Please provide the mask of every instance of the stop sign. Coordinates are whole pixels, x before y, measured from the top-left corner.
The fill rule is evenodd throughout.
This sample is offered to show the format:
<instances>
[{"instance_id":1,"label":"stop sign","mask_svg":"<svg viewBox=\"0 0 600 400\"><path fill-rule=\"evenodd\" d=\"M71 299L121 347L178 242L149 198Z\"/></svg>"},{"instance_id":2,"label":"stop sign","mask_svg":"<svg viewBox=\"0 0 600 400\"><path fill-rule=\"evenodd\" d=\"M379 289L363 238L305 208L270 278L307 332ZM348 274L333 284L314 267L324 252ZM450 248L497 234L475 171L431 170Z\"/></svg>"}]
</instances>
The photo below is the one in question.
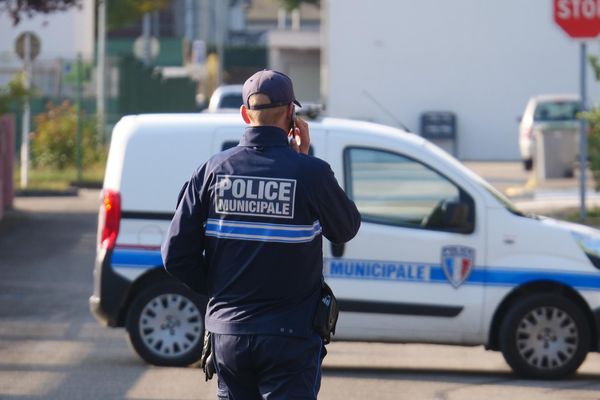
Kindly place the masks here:
<instances>
[{"instance_id":1,"label":"stop sign","mask_svg":"<svg viewBox=\"0 0 600 400\"><path fill-rule=\"evenodd\" d=\"M555 21L570 37L582 39L589 38L596 38L600 33L600 0L553 0L553 12Z\"/></svg>"}]
</instances>

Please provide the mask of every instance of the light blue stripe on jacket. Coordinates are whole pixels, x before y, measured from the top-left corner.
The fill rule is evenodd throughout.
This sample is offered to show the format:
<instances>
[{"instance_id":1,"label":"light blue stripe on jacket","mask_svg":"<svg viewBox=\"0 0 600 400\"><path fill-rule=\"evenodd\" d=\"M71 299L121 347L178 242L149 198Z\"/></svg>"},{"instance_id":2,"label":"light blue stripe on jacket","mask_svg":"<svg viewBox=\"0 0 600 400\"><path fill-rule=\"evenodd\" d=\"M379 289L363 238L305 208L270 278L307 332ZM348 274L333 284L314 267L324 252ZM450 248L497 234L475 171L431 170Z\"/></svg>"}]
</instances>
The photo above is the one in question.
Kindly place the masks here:
<instances>
[{"instance_id":1,"label":"light blue stripe on jacket","mask_svg":"<svg viewBox=\"0 0 600 400\"><path fill-rule=\"evenodd\" d=\"M212 219L208 219L206 225L206 236L229 239L290 243L303 243L313 241L321 232L321 227L319 221L315 221L312 225L298 225L278 224Z\"/></svg>"}]
</instances>

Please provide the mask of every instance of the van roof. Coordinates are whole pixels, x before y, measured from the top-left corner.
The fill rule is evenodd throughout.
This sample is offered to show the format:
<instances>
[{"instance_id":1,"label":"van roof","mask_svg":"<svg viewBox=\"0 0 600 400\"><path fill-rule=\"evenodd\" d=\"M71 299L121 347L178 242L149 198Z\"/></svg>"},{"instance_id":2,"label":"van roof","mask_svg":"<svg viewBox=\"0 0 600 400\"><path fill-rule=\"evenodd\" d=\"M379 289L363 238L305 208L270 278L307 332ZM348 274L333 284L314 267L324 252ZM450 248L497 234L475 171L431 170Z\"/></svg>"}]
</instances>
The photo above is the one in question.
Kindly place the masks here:
<instances>
[{"instance_id":1,"label":"van roof","mask_svg":"<svg viewBox=\"0 0 600 400\"><path fill-rule=\"evenodd\" d=\"M167 114L141 114L124 116L118 124L130 124L145 128L150 126L154 129L135 129L131 130L131 134L149 134L153 132L160 134L160 132L168 132L177 126L186 125L194 125L200 123L217 128L222 127L243 127L244 125L239 114L225 113L196 113L178 114L171 113ZM404 131L398 128L388 126L366 121L324 117L308 122L315 127L320 127L326 130L330 129L341 128L345 130L356 132L368 132L371 134L380 135L402 139L418 146L423 145L426 141L418 135Z\"/></svg>"}]
</instances>

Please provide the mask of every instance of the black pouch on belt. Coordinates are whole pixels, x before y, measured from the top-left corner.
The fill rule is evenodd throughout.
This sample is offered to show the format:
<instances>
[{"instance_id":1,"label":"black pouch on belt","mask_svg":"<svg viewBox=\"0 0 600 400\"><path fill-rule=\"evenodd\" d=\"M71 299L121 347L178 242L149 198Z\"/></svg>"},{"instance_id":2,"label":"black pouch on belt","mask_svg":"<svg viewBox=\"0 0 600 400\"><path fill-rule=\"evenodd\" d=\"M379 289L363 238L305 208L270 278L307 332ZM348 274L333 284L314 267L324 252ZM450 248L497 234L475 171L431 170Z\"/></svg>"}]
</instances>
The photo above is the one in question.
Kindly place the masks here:
<instances>
[{"instance_id":1,"label":"black pouch on belt","mask_svg":"<svg viewBox=\"0 0 600 400\"><path fill-rule=\"evenodd\" d=\"M203 349L202 354L200 361L200 366L205 374L205 381L211 380L215 372L214 359L212 344L211 332L207 331L205 333Z\"/></svg>"},{"instance_id":2,"label":"black pouch on belt","mask_svg":"<svg viewBox=\"0 0 600 400\"><path fill-rule=\"evenodd\" d=\"M326 345L331 341L331 335L335 334L336 325L338 320L339 310L336 299L329 285L323 281L321 287L321 295L317 307L313 324L314 328L321 337Z\"/></svg>"}]
</instances>

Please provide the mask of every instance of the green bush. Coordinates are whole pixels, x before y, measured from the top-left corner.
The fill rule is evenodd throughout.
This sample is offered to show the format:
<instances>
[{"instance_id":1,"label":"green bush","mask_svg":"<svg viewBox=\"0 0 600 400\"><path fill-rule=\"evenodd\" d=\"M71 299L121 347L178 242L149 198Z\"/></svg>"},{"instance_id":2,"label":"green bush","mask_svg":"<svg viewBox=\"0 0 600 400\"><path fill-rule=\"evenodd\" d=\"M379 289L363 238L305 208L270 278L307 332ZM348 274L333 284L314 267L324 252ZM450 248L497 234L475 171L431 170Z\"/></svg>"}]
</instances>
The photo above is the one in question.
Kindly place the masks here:
<instances>
[{"instance_id":1,"label":"green bush","mask_svg":"<svg viewBox=\"0 0 600 400\"><path fill-rule=\"evenodd\" d=\"M46 111L34 117L35 129L31 142L33 164L36 166L56 168L60 170L76 166L77 124L77 108L66 100L57 106L51 102L47 105ZM81 113L81 158L83 167L98 163L105 155L105 150L99 141L96 133L95 124L93 119Z\"/></svg>"},{"instance_id":2,"label":"green bush","mask_svg":"<svg viewBox=\"0 0 600 400\"><path fill-rule=\"evenodd\" d=\"M33 90L29 89L25 89L23 81L23 73L18 73L8 82L6 86L0 86L0 115L7 113L11 110L11 106L15 103L22 103L24 99L33 94Z\"/></svg>"},{"instance_id":3,"label":"green bush","mask_svg":"<svg viewBox=\"0 0 600 400\"><path fill-rule=\"evenodd\" d=\"M597 189L599 189L600 177L600 108L595 108L591 110L592 111L580 113L580 117L584 118L589 123L588 138L588 159L589 165L596 182Z\"/></svg>"}]
</instances>

